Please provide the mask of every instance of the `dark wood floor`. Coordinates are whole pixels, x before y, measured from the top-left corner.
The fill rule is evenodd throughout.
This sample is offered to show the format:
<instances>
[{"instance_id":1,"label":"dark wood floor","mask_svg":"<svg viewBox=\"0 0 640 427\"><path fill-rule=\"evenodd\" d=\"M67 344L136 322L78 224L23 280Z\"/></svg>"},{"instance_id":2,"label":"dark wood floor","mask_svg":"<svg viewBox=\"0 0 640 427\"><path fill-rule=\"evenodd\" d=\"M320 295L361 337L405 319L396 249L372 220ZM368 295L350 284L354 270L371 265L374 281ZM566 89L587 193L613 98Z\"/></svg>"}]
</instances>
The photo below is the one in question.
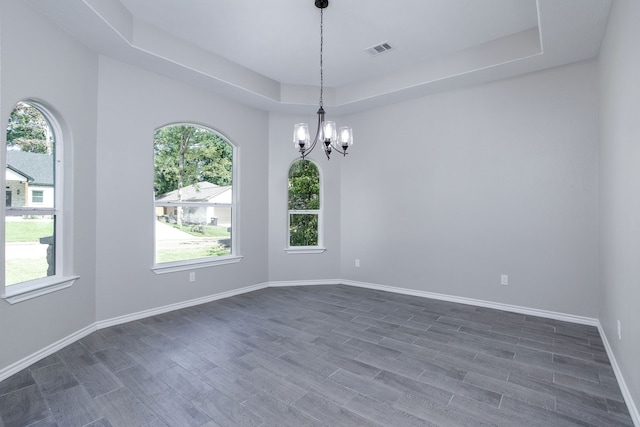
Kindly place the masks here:
<instances>
[{"instance_id":1,"label":"dark wood floor","mask_svg":"<svg viewBox=\"0 0 640 427\"><path fill-rule=\"evenodd\" d=\"M346 286L315 286L311 287L271 288L100 330L0 383L0 427L25 426L369 426L465 426L488 425L515 426L633 426L596 328L501 311Z\"/></svg>"}]
</instances>

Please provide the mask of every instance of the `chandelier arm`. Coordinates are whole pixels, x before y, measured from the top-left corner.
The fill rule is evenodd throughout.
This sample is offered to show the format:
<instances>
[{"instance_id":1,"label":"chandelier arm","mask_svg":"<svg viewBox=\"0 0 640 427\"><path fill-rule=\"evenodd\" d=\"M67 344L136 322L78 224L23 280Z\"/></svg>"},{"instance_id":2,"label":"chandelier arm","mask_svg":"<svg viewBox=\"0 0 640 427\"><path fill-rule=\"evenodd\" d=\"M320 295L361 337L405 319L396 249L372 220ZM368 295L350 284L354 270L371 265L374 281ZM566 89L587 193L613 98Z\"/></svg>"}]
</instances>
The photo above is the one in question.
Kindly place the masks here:
<instances>
[{"instance_id":1,"label":"chandelier arm","mask_svg":"<svg viewBox=\"0 0 640 427\"><path fill-rule=\"evenodd\" d=\"M334 150L340 154L343 154L341 155L346 156L348 154L349 154L346 150L346 148L344 151L340 149L338 145L333 145L333 150Z\"/></svg>"},{"instance_id":2,"label":"chandelier arm","mask_svg":"<svg viewBox=\"0 0 640 427\"><path fill-rule=\"evenodd\" d=\"M316 132L315 136L312 141L311 145L306 149L301 149L300 152L303 159L313 150L318 142L321 138L322 123L324 120L324 115L325 113L323 107L321 106L318 111L318 119Z\"/></svg>"}]
</instances>

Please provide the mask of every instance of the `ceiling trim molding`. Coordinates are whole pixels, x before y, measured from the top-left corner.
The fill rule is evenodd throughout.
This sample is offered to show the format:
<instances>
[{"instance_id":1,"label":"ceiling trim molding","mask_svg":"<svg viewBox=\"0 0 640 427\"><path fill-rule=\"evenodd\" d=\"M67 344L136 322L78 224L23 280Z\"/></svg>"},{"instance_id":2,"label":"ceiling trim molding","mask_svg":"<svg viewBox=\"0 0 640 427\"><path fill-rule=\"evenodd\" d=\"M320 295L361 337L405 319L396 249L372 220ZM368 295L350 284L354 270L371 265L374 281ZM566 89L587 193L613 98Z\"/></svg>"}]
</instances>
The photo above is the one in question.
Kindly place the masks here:
<instances>
[{"instance_id":1,"label":"ceiling trim molding","mask_svg":"<svg viewBox=\"0 0 640 427\"><path fill-rule=\"evenodd\" d=\"M335 88L325 88L325 104L336 114L351 113L461 87L503 79L596 57L604 31L611 0L537 0L538 26L534 28L419 64L401 71ZM309 107L317 105L318 87L283 84L171 35L136 19L119 1L83 0L29 0L42 13L73 36L98 53L216 93L263 110L296 113L307 112Z\"/></svg>"}]
</instances>

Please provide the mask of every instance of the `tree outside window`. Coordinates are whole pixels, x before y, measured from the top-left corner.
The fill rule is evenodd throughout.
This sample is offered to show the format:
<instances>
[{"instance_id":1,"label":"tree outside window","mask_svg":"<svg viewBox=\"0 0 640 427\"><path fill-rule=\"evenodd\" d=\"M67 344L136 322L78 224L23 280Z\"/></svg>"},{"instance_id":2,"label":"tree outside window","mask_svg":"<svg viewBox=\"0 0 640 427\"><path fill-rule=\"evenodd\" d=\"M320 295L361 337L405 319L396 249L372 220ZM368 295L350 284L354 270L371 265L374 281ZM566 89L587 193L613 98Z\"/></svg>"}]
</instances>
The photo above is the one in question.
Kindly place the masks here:
<instances>
[{"instance_id":1,"label":"tree outside window","mask_svg":"<svg viewBox=\"0 0 640 427\"><path fill-rule=\"evenodd\" d=\"M31 104L24 102L19 102L12 110L7 128L7 148L10 150L19 150L25 152L48 154L53 154L53 132L48 121L38 108Z\"/></svg>"},{"instance_id":2,"label":"tree outside window","mask_svg":"<svg viewBox=\"0 0 640 427\"><path fill-rule=\"evenodd\" d=\"M312 161L304 159L294 162L289 169L288 182L289 240L289 247L315 247L320 246L319 222L320 214L320 177L318 168Z\"/></svg>"}]
</instances>

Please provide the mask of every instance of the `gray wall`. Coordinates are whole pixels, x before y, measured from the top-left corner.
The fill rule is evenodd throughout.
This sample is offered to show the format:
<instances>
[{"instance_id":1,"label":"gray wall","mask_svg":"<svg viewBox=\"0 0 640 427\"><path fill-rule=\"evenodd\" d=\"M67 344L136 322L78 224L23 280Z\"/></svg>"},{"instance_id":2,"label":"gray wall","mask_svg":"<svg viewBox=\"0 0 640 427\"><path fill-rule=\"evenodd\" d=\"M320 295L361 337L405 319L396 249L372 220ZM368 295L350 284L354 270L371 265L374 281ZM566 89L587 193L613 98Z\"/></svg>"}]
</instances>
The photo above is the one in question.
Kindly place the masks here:
<instances>
[{"instance_id":1,"label":"gray wall","mask_svg":"<svg viewBox=\"0 0 640 427\"><path fill-rule=\"evenodd\" d=\"M637 306L640 298L640 199L638 190L640 181L640 86L637 81L640 74L640 59L637 54L637 49L640 44L640 2L628 0L616 0L612 5L609 21L599 60L601 80L600 183L600 270L601 291L599 296L600 304L600 320L634 401L640 403L640 312ZM622 339L618 340L617 327L620 319Z\"/></svg>"},{"instance_id":2,"label":"gray wall","mask_svg":"<svg viewBox=\"0 0 640 427\"><path fill-rule=\"evenodd\" d=\"M49 107L61 121L68 174L64 177L70 185L66 194L66 243L69 249L66 259L80 279L70 288L13 305L0 299L0 369L5 367L93 323L95 319L95 271L96 181L95 177L96 159L96 114L98 57L33 11L24 2L16 0L4 1L0 3L0 87L1 91L0 110L0 128L3 134L1 147L6 142L4 132L11 111L17 102L23 99L35 99Z\"/></svg>"},{"instance_id":3,"label":"gray wall","mask_svg":"<svg viewBox=\"0 0 640 427\"><path fill-rule=\"evenodd\" d=\"M593 317L598 315L597 154L598 120L596 63L587 62L489 84L443 93L345 117L357 132L352 157L342 164L341 240L342 248L342 277L346 279ZM509 274L510 287L500 286L500 274ZM354 259L361 259L361 268L354 268Z\"/></svg>"},{"instance_id":4,"label":"gray wall","mask_svg":"<svg viewBox=\"0 0 640 427\"><path fill-rule=\"evenodd\" d=\"M101 57L99 80L97 171L97 292L97 320L103 320L265 282L267 275L267 249L268 115L255 109L240 105L197 89L105 57ZM239 167L239 189L238 250L244 258L239 263L196 270L196 281L190 284L187 271L159 275L152 272L154 217L153 198L153 137L155 129L173 122L197 122L220 131L238 146L241 153Z\"/></svg>"}]
</instances>

